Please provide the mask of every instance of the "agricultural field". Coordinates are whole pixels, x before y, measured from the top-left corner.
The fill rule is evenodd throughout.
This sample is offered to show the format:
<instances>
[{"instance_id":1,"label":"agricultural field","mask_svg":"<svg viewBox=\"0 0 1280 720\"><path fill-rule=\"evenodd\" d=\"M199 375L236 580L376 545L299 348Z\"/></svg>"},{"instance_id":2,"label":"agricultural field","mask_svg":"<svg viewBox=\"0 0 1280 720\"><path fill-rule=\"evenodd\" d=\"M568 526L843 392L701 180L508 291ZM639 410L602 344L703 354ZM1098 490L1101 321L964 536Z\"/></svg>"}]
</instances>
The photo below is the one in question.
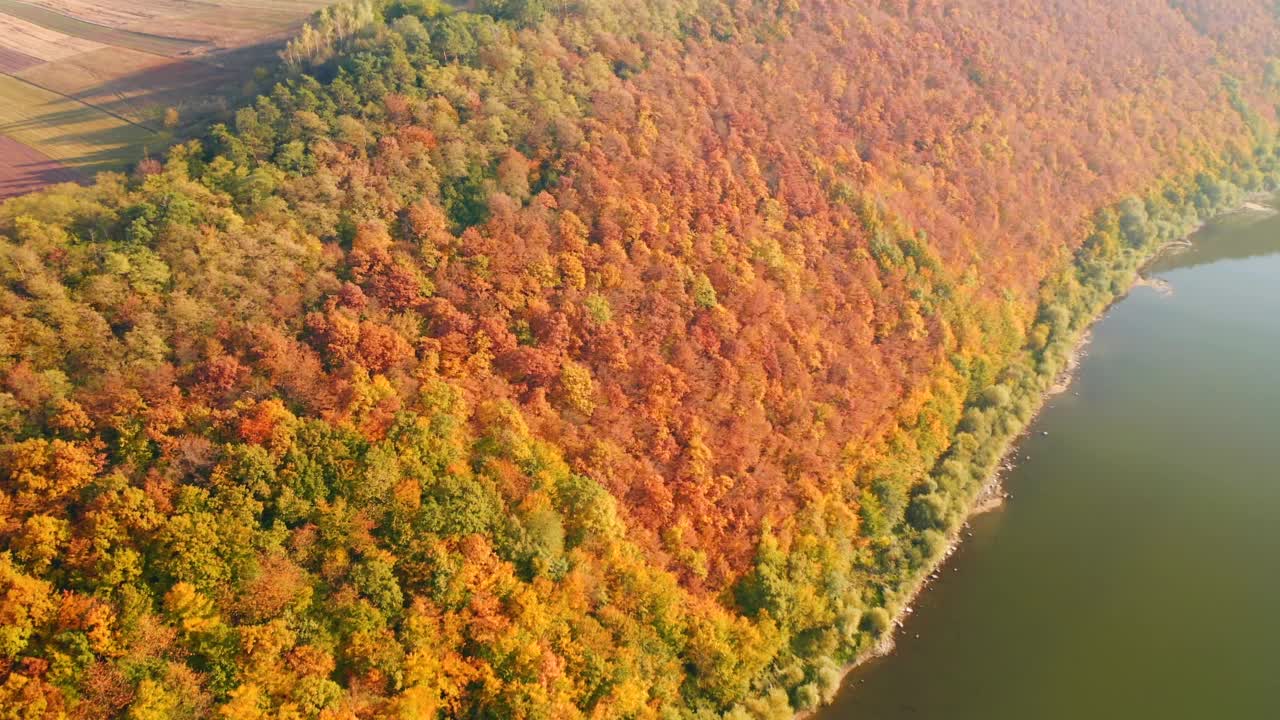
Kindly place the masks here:
<instances>
[{"instance_id":1,"label":"agricultural field","mask_svg":"<svg viewBox=\"0 0 1280 720\"><path fill-rule=\"evenodd\" d=\"M197 49L201 43L193 39L133 31L87 21L76 16L59 13L21 0L0 0L0 11L7 16L37 25L67 37L130 48L160 55L176 55Z\"/></svg>"},{"instance_id":2,"label":"agricultural field","mask_svg":"<svg viewBox=\"0 0 1280 720\"><path fill-rule=\"evenodd\" d=\"M77 172L24 144L7 137L0 136L0 198L26 193L46 185L64 182L73 182L84 179L83 174Z\"/></svg>"},{"instance_id":3,"label":"agricultural field","mask_svg":"<svg viewBox=\"0 0 1280 720\"><path fill-rule=\"evenodd\" d=\"M0 45L8 49L42 61L54 61L67 57L98 49L104 46L94 41L68 35L10 15L0 15Z\"/></svg>"},{"instance_id":4,"label":"agricultural field","mask_svg":"<svg viewBox=\"0 0 1280 720\"><path fill-rule=\"evenodd\" d=\"M148 151L159 152L184 131L231 107L243 93L254 69L272 63L282 42L327 1L319 0L0 0L0 199L50 183L89 177L97 171L128 168Z\"/></svg>"},{"instance_id":5,"label":"agricultural field","mask_svg":"<svg viewBox=\"0 0 1280 720\"><path fill-rule=\"evenodd\" d=\"M264 29L287 27L329 3L312 0L46 0L0 0L0 9L18 5L25 14L39 13L57 18L58 27L69 27L68 21L92 25L97 33L117 33L131 36L131 40L111 44L129 46L129 42L153 44L154 49L179 54L208 43L225 47L260 38ZM157 28L163 28L163 34L157 34Z\"/></svg>"},{"instance_id":6,"label":"agricultural field","mask_svg":"<svg viewBox=\"0 0 1280 720\"><path fill-rule=\"evenodd\" d=\"M53 93L19 79L0 75L0 135L34 148L53 159L87 172L110 169L126 165L135 158L135 149L144 149L148 143L162 141L162 136L145 127L70 97Z\"/></svg>"}]
</instances>

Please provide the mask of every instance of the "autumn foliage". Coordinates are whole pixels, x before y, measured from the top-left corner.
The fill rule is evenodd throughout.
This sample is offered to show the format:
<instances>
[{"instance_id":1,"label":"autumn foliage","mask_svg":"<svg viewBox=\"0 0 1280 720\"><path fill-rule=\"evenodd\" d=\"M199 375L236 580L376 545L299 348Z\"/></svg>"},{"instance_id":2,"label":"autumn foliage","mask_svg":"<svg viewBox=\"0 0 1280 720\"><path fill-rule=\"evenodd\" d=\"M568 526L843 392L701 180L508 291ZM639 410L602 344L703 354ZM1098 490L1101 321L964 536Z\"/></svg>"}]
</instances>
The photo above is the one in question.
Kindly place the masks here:
<instances>
[{"instance_id":1,"label":"autumn foliage","mask_svg":"<svg viewBox=\"0 0 1280 720\"><path fill-rule=\"evenodd\" d=\"M0 718L784 717L830 696L844 664L885 631L896 595L937 551L980 470L1030 410L1026 397L1090 309L1117 284L1106 273L1245 189L1266 188L1276 171L1273 104L1280 89L1280 22L1269 2L647 0L643 2L492 0L458 13L429 0L355 4L323 15L288 49L276 88L152 170L14 199L0 208Z\"/></svg>"}]
</instances>

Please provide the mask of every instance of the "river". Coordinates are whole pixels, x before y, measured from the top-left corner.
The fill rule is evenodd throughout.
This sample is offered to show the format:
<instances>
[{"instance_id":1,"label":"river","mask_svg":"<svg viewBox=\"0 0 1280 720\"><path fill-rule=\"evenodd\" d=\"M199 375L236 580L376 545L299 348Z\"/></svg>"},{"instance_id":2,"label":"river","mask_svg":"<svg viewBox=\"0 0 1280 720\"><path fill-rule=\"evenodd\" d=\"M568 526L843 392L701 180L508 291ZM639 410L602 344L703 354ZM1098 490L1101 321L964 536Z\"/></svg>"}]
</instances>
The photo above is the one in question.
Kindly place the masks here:
<instances>
[{"instance_id":1,"label":"river","mask_svg":"<svg viewBox=\"0 0 1280 720\"><path fill-rule=\"evenodd\" d=\"M1052 398L1016 451L1016 466L1004 479L1012 498L1001 510L974 518L959 550L917 602L893 653L852 672L836 702L817 716L820 720L970 720L1280 719L1280 217L1245 211L1216 221L1194 236L1190 250L1161 257L1145 274L1167 282L1169 290L1138 286L1094 327L1092 342L1069 390Z\"/></svg>"}]
</instances>

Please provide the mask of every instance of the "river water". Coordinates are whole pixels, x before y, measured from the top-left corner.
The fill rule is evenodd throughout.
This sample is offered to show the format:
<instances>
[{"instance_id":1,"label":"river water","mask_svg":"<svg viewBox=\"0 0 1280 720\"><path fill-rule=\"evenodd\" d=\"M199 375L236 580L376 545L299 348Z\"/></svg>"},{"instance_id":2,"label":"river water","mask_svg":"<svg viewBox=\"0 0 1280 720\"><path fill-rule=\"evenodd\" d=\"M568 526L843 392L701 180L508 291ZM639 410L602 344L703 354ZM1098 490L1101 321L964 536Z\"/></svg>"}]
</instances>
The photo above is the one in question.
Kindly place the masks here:
<instances>
[{"instance_id":1,"label":"river water","mask_svg":"<svg viewBox=\"0 0 1280 720\"><path fill-rule=\"evenodd\" d=\"M962 546L918 601L893 653L853 672L836 703L818 715L821 720L970 720L1280 719L1280 217L1245 211L1216 221L1195 236L1191 250L1159 259L1146 274L1167 282L1171 292L1139 286L1099 323L1071 389L1051 399L1016 452L1017 467L1004 478L1012 499L999 511L974 518Z\"/></svg>"}]
</instances>

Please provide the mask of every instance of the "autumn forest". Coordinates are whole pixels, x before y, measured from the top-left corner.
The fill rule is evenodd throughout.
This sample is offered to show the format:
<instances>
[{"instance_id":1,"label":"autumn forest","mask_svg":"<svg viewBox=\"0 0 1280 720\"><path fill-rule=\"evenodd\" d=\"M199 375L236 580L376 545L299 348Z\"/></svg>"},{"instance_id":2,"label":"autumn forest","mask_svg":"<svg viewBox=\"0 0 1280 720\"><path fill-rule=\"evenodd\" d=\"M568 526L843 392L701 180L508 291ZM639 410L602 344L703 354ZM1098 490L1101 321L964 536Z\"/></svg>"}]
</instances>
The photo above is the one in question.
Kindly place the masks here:
<instances>
[{"instance_id":1,"label":"autumn forest","mask_svg":"<svg viewBox=\"0 0 1280 720\"><path fill-rule=\"evenodd\" d=\"M358 0L319 13L283 51L259 97L192 139L85 186L64 184L0 204L0 719L717 718L785 720L830 700L848 663L872 651L947 545L1011 440L1023 430L1084 330L1156 248L1280 179L1280 10L1261 0L480 0L463 11L433 0Z\"/></svg>"}]
</instances>

